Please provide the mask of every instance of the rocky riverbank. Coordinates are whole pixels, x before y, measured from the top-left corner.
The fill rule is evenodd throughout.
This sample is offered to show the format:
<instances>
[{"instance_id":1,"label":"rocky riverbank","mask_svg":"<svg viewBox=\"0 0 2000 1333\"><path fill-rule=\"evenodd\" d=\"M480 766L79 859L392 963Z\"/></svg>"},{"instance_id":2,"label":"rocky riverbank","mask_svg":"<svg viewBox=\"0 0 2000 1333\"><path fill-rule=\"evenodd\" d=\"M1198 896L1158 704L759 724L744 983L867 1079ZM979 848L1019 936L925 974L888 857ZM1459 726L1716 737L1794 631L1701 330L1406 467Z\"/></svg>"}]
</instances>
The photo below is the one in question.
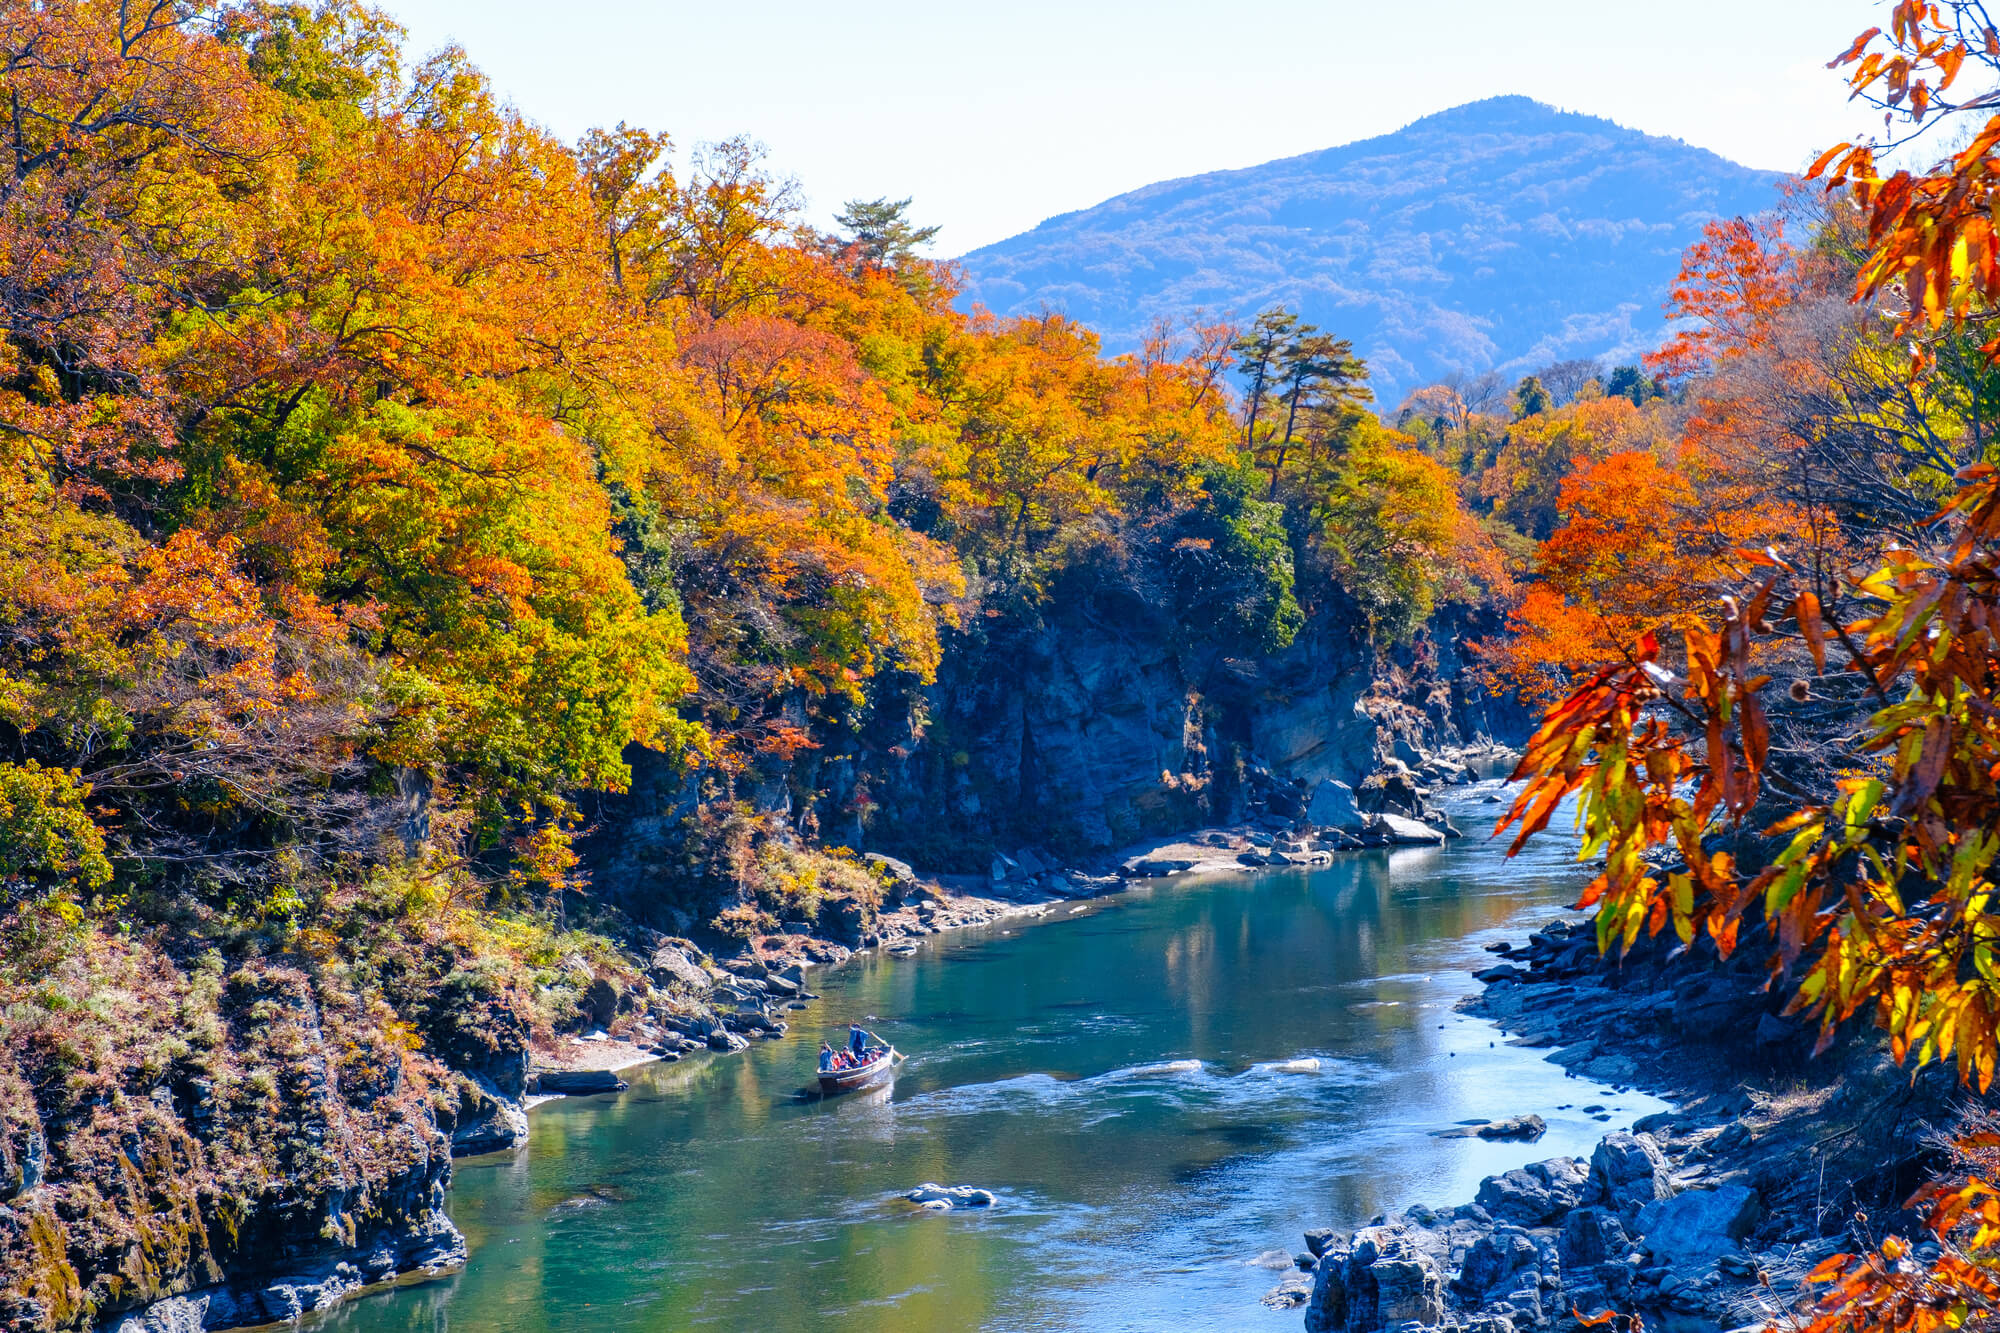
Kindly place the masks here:
<instances>
[{"instance_id":1,"label":"rocky riverbank","mask_svg":"<svg viewBox=\"0 0 2000 1333\"><path fill-rule=\"evenodd\" d=\"M1357 790L1333 778L1309 785L1256 774L1248 818L1243 823L1150 840L1075 869L1033 846L992 856L988 876L921 876L905 862L877 853L867 857L892 886L857 945L905 956L924 936L1012 917L1044 917L1057 905L1122 891L1131 881L1183 874L1233 873L1327 865L1338 852L1397 845L1434 845L1462 834L1430 801L1436 786L1462 784L1510 767L1515 756L1502 748L1410 754L1419 768L1392 757ZM602 1022L598 1030L535 1050L528 1103L552 1096L613 1092L624 1086L617 1073L649 1059L676 1060L703 1050L727 1054L789 1031L788 1014L816 998L806 989L809 969L844 962L857 947L802 932L758 936L730 955L710 956L686 938L652 935L642 1003L601 980L588 998ZM476 1151L512 1147L526 1136L525 1121L511 1141L501 1141L497 1119Z\"/></svg>"},{"instance_id":2,"label":"rocky riverbank","mask_svg":"<svg viewBox=\"0 0 2000 1333\"><path fill-rule=\"evenodd\" d=\"M1419 751L1406 745L1402 749L1417 765L1390 756L1356 787L1336 779L1282 781L1267 771L1252 770L1248 814L1243 822L1150 841L1126 849L1108 862L1110 872L1121 878L1240 872L1263 869L1307 868L1329 864L1339 852L1394 846L1437 845L1464 835L1432 800L1439 788L1461 786L1510 772L1518 759L1516 752L1497 746ZM996 859L996 879L1003 870Z\"/></svg>"},{"instance_id":3,"label":"rocky riverbank","mask_svg":"<svg viewBox=\"0 0 2000 1333\"><path fill-rule=\"evenodd\" d=\"M10 1034L52 1045L75 1073L60 1094L34 1089L0 1058L0 1328L108 1328L120 1333L180 1333L292 1321L378 1284L447 1272L465 1262L465 1243L444 1210L454 1158L512 1150L528 1140L531 1104L542 1096L617 1088L619 1071L646 1061L742 1049L750 1040L781 1035L791 1008L808 1002L807 969L846 959L849 945L780 933L719 959L680 939L634 937L624 950L557 959L574 1015L557 1032L536 1021L520 983L435 939L397 952L399 1013L367 999L343 970L273 958L231 967L217 955L183 966L140 939L110 936L76 958L69 989L101 998L47 1031ZM896 884L864 942L890 948L951 928L1048 913L1055 897L1031 901L958 892L891 867Z\"/></svg>"},{"instance_id":4,"label":"rocky riverbank","mask_svg":"<svg viewBox=\"0 0 2000 1333\"><path fill-rule=\"evenodd\" d=\"M805 933L757 937L732 954L713 956L688 939L654 936L643 976L644 996L620 992L608 982L593 997L604 1025L585 1034L536 1047L524 1108L553 1096L615 1092L624 1086L618 1072L652 1060L674 1061L702 1052L728 1054L743 1050L754 1040L776 1040L790 1029L789 1015L819 998L807 988L810 969L844 963L857 949ZM901 955L926 936L1012 918L1033 919L1048 915L1053 903L1118 891L1123 880L1066 871L1060 889L1038 890L1028 883L995 883L1014 896L1001 897L957 891L890 858L877 857L898 886L859 945ZM493 1148L512 1147L525 1140L525 1123L519 1139Z\"/></svg>"},{"instance_id":5,"label":"rocky riverbank","mask_svg":"<svg viewBox=\"0 0 2000 1333\"><path fill-rule=\"evenodd\" d=\"M468 1103L484 1096L467 1077L409 1049L406 1036L344 990L299 967L264 959L231 972L206 960L183 972L135 940L110 940L83 957L94 1005L69 1012L62 1032L84 1078L36 1098L11 1063L0 1061L0 1242L7 1282L0 1292L0 1327L109 1327L123 1333L174 1333L290 1320L397 1274L443 1272L463 1262L464 1242L443 1211L453 1134ZM434 1034L440 1046L458 1041L470 1066L476 1034L466 1026ZM488 1031L507 1031L497 1012Z\"/></svg>"},{"instance_id":6,"label":"rocky riverbank","mask_svg":"<svg viewBox=\"0 0 2000 1333\"><path fill-rule=\"evenodd\" d=\"M1569 1328L1604 1310L1641 1315L1651 1328L1682 1330L1760 1327L1806 1300L1805 1275L1831 1254L1863 1247L1857 1213L1873 1214L1878 1231L1907 1191L1906 1172L1951 1112L1948 1081L1897 1070L1872 1040L1860 1035L1816 1062L1809 1059L1811 1036L1777 1015L1778 998L1758 992L1749 950L1731 963L1644 946L1620 967L1599 961L1592 924L1555 922L1478 975L1486 987L1462 1007L1493 1020L1517 1044L1550 1048L1550 1059L1598 1083L1637 1086L1679 1104L1604 1138L1587 1161L1565 1157L1530 1163L1485 1180L1473 1201L1442 1209L1417 1206L1349 1232L1312 1231L1299 1266L1309 1272L1273 1295L1303 1304L1310 1333L1432 1329L1490 1333Z\"/></svg>"}]
</instances>

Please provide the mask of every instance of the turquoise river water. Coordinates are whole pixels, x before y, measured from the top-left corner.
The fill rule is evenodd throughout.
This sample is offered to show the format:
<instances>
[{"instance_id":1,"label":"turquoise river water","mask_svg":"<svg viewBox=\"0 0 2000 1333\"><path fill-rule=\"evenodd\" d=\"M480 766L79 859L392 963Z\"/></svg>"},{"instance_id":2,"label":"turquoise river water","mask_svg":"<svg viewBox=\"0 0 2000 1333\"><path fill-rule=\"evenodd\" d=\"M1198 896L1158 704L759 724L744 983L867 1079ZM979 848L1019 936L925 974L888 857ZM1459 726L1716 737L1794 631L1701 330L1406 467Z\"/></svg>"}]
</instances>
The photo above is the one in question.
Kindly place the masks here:
<instances>
[{"instance_id":1,"label":"turquoise river water","mask_svg":"<svg viewBox=\"0 0 2000 1333\"><path fill-rule=\"evenodd\" d=\"M1489 941L1521 935L1574 899L1583 879L1557 838L1510 863L1478 835L1447 847L1352 854L1323 870L1157 881L1029 925L1019 921L932 937L908 960L869 955L810 980L824 1000L798 1015L790 1035L739 1054L636 1069L624 1094L556 1101L534 1111L532 1144L518 1154L459 1163L449 1205L472 1250L462 1274L370 1295L324 1316L320 1327L347 1333L564 1333L605 1330L853 1333L1300 1328L1299 1314L1260 1307L1310 1225L1358 1226L1379 1212L1469 1200L1482 1176L1546 1156L1587 1152L1599 1135L1662 1104L1581 1081L1455 1010ZM802 1099L820 1041L857 1015L909 1055L890 1086L826 1100ZM1549 1133L1533 1146L1434 1136L1458 1122L1533 1111L1548 1119ZM992 1211L919 1212L899 1195L925 1181L983 1186L1000 1196ZM1493 806L1455 806L1462 827L1489 828Z\"/></svg>"}]
</instances>

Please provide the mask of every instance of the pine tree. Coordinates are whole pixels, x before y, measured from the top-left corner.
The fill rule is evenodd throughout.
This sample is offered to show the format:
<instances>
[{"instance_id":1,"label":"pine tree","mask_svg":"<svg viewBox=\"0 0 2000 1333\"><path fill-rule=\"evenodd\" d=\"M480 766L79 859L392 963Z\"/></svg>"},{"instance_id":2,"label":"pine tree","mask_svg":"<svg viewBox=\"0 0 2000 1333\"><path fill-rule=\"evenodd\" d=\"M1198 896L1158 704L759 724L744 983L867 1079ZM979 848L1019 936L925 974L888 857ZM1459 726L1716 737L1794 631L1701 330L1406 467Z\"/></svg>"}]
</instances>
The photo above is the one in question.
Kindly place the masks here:
<instances>
[{"instance_id":1,"label":"pine tree","mask_svg":"<svg viewBox=\"0 0 2000 1333\"><path fill-rule=\"evenodd\" d=\"M1230 349L1242 358L1241 371L1250 382L1246 400L1245 446L1255 449L1258 418L1271 387L1283 375L1282 360L1301 332L1298 316L1281 307L1273 307L1261 313L1254 322L1250 332L1236 339Z\"/></svg>"},{"instance_id":2,"label":"pine tree","mask_svg":"<svg viewBox=\"0 0 2000 1333\"><path fill-rule=\"evenodd\" d=\"M849 200L836 217L837 224L848 234L850 246L857 250L865 263L894 271L902 268L914 257L917 249L930 243L940 233L940 226L916 227L906 216L911 199L895 200L882 198L871 201Z\"/></svg>"}]
</instances>

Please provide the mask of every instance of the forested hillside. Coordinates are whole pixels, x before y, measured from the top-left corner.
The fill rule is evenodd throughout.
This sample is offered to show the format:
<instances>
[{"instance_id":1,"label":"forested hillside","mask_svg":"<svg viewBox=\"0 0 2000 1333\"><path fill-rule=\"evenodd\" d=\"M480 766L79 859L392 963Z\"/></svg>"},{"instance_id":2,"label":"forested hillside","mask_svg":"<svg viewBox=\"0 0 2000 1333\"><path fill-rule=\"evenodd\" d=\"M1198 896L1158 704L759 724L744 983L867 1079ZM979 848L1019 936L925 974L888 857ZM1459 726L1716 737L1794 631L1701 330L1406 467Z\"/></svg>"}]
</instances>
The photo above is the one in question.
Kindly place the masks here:
<instances>
[{"instance_id":1,"label":"forested hillside","mask_svg":"<svg viewBox=\"0 0 2000 1333\"><path fill-rule=\"evenodd\" d=\"M1389 400L1450 372L1524 374L1545 363L1581 357L1631 361L1663 340L1663 304L1681 251L1711 218L1762 213L1778 203L1776 175L1737 166L1715 154L1520 97L1505 96L1430 115L1392 134L1245 169L1207 173L1136 190L964 256L967 296L1004 315L1055 309L1098 330L1115 351L1136 346L1155 321L1199 310L1244 318L1279 304L1351 338Z\"/></svg>"}]
</instances>

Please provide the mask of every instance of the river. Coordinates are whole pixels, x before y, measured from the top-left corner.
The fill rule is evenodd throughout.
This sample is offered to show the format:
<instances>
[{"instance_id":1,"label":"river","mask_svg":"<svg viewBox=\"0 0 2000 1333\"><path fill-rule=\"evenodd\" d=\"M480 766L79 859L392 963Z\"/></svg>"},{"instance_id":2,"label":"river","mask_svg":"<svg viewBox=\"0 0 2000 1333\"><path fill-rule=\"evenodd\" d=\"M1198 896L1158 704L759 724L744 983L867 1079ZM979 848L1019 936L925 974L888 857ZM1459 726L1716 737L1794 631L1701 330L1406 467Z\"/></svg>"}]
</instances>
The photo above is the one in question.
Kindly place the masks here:
<instances>
[{"instance_id":1,"label":"river","mask_svg":"<svg viewBox=\"0 0 2000 1333\"><path fill-rule=\"evenodd\" d=\"M910 959L865 956L810 980L824 1001L800 1013L790 1035L737 1055L632 1070L625 1094L554 1102L535 1111L532 1143L517 1155L459 1163L449 1205L472 1250L462 1274L368 1296L327 1315L320 1326L351 1333L729 1330L900 1333L964 1330L1298 1329L1299 1315L1260 1307L1306 1225L1358 1226L1379 1212L1469 1200L1482 1176L1546 1156L1586 1153L1604 1131L1661 1107L1653 1098L1585 1083L1454 1010L1488 941L1521 935L1574 899L1583 879L1555 837L1510 864L1479 836L1441 848L1350 854L1324 870L1154 881L1039 924L1007 923L933 937ZM889 1087L822 1101L800 1099L822 1038L839 1042L854 1014L910 1055ZM1548 1120L1548 1134L1533 1146L1434 1136L1458 1122L1533 1111ZM988 1187L1000 1197L992 1211L918 1212L898 1196L925 1181ZM1493 806L1455 804L1461 827L1489 828Z\"/></svg>"}]
</instances>

